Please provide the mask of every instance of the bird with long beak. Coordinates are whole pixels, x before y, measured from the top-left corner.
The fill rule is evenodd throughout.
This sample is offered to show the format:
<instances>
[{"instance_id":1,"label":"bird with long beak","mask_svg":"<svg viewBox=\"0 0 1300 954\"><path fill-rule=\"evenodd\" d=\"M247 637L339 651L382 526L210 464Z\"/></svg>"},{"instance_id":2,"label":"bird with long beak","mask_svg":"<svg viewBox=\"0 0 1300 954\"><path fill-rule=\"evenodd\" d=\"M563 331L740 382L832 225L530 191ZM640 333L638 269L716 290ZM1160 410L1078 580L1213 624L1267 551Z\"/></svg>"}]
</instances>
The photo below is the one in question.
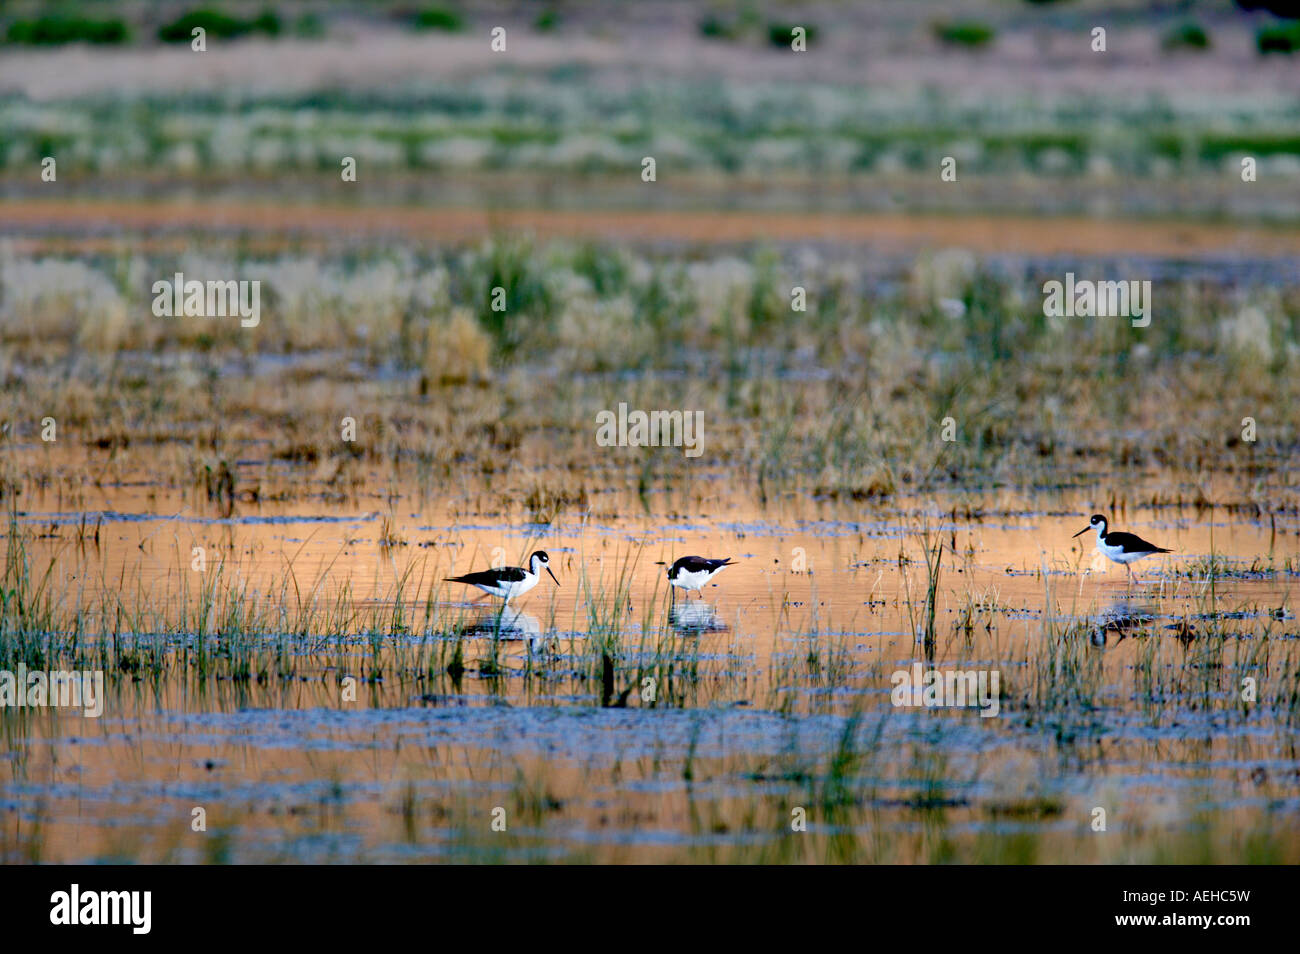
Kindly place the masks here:
<instances>
[{"instance_id":1,"label":"bird with long beak","mask_svg":"<svg viewBox=\"0 0 1300 954\"><path fill-rule=\"evenodd\" d=\"M1096 549L1114 562L1125 566L1131 581L1137 582L1130 565L1139 560L1154 554L1172 552L1171 550L1154 545L1131 533L1116 531L1108 531L1108 522L1105 516L1097 514L1090 518L1089 525L1071 537L1076 538L1092 529L1097 533Z\"/></svg>"},{"instance_id":2,"label":"bird with long beak","mask_svg":"<svg viewBox=\"0 0 1300 954\"><path fill-rule=\"evenodd\" d=\"M507 603L512 599L529 591L539 582L541 569L545 569L558 586L560 585L549 567L549 557L545 551L536 551L531 555L528 568L514 567L495 568L446 579L451 582L457 582L477 587L489 596L501 598Z\"/></svg>"}]
</instances>

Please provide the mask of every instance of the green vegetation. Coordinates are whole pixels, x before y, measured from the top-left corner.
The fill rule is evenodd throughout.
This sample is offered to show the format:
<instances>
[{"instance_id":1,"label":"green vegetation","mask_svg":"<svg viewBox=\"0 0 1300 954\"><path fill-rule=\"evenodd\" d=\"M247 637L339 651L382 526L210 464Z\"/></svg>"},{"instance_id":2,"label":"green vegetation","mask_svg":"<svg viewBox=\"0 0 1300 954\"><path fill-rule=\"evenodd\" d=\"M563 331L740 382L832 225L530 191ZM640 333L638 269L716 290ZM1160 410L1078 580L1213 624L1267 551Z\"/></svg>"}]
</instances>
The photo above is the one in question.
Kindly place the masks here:
<instances>
[{"instance_id":1,"label":"green vegetation","mask_svg":"<svg viewBox=\"0 0 1300 954\"><path fill-rule=\"evenodd\" d=\"M540 32L547 32L555 30L560 24L562 18L558 10L553 7L547 7L540 11L534 21L534 28Z\"/></svg>"},{"instance_id":2,"label":"green vegetation","mask_svg":"<svg viewBox=\"0 0 1300 954\"><path fill-rule=\"evenodd\" d=\"M996 31L991 26L975 21L943 21L932 24L932 31L935 38L945 45L974 49L988 46L995 39Z\"/></svg>"},{"instance_id":3,"label":"green vegetation","mask_svg":"<svg viewBox=\"0 0 1300 954\"><path fill-rule=\"evenodd\" d=\"M1207 32L1200 24L1193 22L1186 22L1172 28L1162 36L1162 48L1169 51L1186 50L1207 50L1210 46L1210 40Z\"/></svg>"},{"instance_id":4,"label":"green vegetation","mask_svg":"<svg viewBox=\"0 0 1300 954\"><path fill-rule=\"evenodd\" d=\"M280 20L277 14L268 10L251 19L241 19L214 8L201 8L186 13L159 28L158 36L161 41L167 43L188 43L192 41L194 29L203 29L208 39L232 39L256 33L274 37L279 35L281 28Z\"/></svg>"},{"instance_id":5,"label":"green vegetation","mask_svg":"<svg viewBox=\"0 0 1300 954\"><path fill-rule=\"evenodd\" d=\"M767 28L768 41L772 46L789 49L794 41L797 29L803 28L804 38L809 48L813 46L817 33L817 28L809 24L770 23Z\"/></svg>"},{"instance_id":6,"label":"green vegetation","mask_svg":"<svg viewBox=\"0 0 1300 954\"><path fill-rule=\"evenodd\" d=\"M351 93L334 89L303 94L229 93L62 101L33 108L21 97L0 98L0 127L7 130L0 165L24 169L32 159L62 151L77 153L83 169L153 168L165 170L172 181L233 174L260 176L274 170L335 171L340 136L372 170L434 170L462 176L468 172L545 177L550 183L573 183L572 173L624 176L666 139L675 176L725 171L730 177L764 181L775 171L816 181L889 172L928 174L956 143L965 145L962 174L1042 173L1048 165L1082 172L1101 162L1115 175L1144 181L1166 175L1171 167L1217 178L1236 153L1288 161L1300 148L1300 109L1291 98L1255 97L1239 101L1228 118L1217 113L1212 123L1196 97L1107 100L1075 94L1026 96L1013 115L993 101L957 105L931 95L826 84L749 83L742 97L733 83L650 82L636 92L595 88L577 74L519 84L503 99L484 78L449 81L435 88ZM655 103L632 128L614 129L645 98ZM1109 131L1121 126L1130 132L1118 138ZM558 96L567 106L551 116Z\"/></svg>"},{"instance_id":7,"label":"green vegetation","mask_svg":"<svg viewBox=\"0 0 1300 954\"><path fill-rule=\"evenodd\" d=\"M10 22L6 34L8 43L36 46L52 46L73 43L87 43L101 45L114 45L126 43L131 35L125 21L118 19L93 19L80 16L56 14L49 14L33 19L20 19Z\"/></svg>"},{"instance_id":8,"label":"green vegetation","mask_svg":"<svg viewBox=\"0 0 1300 954\"><path fill-rule=\"evenodd\" d=\"M1265 55L1275 53L1290 54L1300 49L1300 22L1265 25L1259 29L1256 36L1257 47L1260 54Z\"/></svg>"},{"instance_id":9,"label":"green vegetation","mask_svg":"<svg viewBox=\"0 0 1300 954\"><path fill-rule=\"evenodd\" d=\"M316 13L308 12L303 14L295 20L293 30L295 35L304 39L318 39L326 36L328 31L324 20Z\"/></svg>"},{"instance_id":10,"label":"green vegetation","mask_svg":"<svg viewBox=\"0 0 1300 954\"><path fill-rule=\"evenodd\" d=\"M736 20L711 12L698 21L698 30L702 36L717 39L735 39L741 34L740 25Z\"/></svg>"},{"instance_id":11,"label":"green vegetation","mask_svg":"<svg viewBox=\"0 0 1300 954\"><path fill-rule=\"evenodd\" d=\"M459 32L466 28L465 19L461 13L451 7L439 6L429 6L417 11L412 21L414 27L418 30L450 32Z\"/></svg>"},{"instance_id":12,"label":"green vegetation","mask_svg":"<svg viewBox=\"0 0 1300 954\"><path fill-rule=\"evenodd\" d=\"M557 298L546 275L546 269L527 242L503 240L486 244L481 254L473 257L466 281L478 305L477 312L481 326L490 334L500 354L510 355L526 335L545 334L551 329Z\"/></svg>"}]
</instances>

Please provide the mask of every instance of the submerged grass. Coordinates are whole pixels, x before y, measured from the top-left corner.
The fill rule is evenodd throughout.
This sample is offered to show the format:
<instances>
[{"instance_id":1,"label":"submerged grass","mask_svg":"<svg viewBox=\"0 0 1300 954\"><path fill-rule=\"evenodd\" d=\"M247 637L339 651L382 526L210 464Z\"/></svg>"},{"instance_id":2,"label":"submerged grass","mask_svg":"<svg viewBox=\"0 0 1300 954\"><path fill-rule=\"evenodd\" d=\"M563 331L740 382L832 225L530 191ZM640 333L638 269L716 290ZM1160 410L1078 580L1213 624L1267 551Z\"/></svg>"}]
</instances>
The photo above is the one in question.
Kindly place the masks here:
<instances>
[{"instance_id":1,"label":"submerged grass","mask_svg":"<svg viewBox=\"0 0 1300 954\"><path fill-rule=\"evenodd\" d=\"M63 543L48 565L31 566L40 528L9 515L0 661L104 669L111 708L122 715L148 705L215 712L270 709L362 710L447 712L476 699L562 711L664 710L692 720L682 739L633 758L594 754L576 767L566 758L492 757L472 772L474 795L461 790L463 749L453 746L408 767L385 812L372 817L354 764L339 760L335 792L256 822L280 844L301 844L272 858L226 828L200 852L185 843L145 846L124 836L102 843L102 859L305 860L313 836L298 816L338 833L360 824L372 833L363 847L333 848L340 860L394 860L390 844L407 844L402 856L478 861L675 860L755 862L1040 861L1064 856L1093 861L1292 859L1287 821L1273 813L1249 818L1250 831L1271 833L1279 845L1247 850L1221 832L1245 824L1236 809L1197 822L1212 832L1168 827L1125 802L1125 839L1104 841L1088 828L1094 801L1074 791L1084 777L1104 786L1148 744L1122 727L1134 717L1160 732L1187 718L1214 720L1217 743L1189 734L1164 742L1164 759L1200 764L1207 783L1222 784L1222 760L1261 759L1268 746L1290 737L1300 713L1300 642L1273 616L1228 610L1203 621L1210 591L1158 595L1153 620L1190 598L1198 631L1186 640L1140 620L1098 642L1092 607L1058 611L1052 573L1042 573L1044 616L1018 622L988 589L961 580L974 566L947 533L920 533L920 559L904 564L897 599L898 618L914 620L904 645L936 667L997 669L1003 676L1000 718L895 710L889 703L891 660L848 639L863 623L833 619L815 598L799 609L775 591L778 651L764 661L729 634L680 630L659 580L647 593L636 572L647 559L644 544L575 556L579 578L548 598L573 602L582 632L559 631L553 607L535 644L500 607L484 615L447 601L436 555L377 547L387 565L375 599L335 585L325 564L304 575L290 556L274 584L250 585L254 568L234 558L217 561L192 583L150 588L123 570L106 598L90 588L51 601L49 593L98 564L94 549ZM766 757L718 746L717 717L750 709L788 722L789 745ZM43 759L31 713L0 714L14 778L40 779ZM0 844L5 860L48 856L50 817L25 804L22 822ZM1070 770L1061 778L1039 772L1023 784L982 748L994 740ZM683 833L676 847L626 835L659 828ZM904 579L918 570L925 578L912 610ZM979 747L957 742L965 724L983 730ZM1284 798L1290 781L1272 777L1258 784ZM631 746L645 727L614 729ZM494 809L504 809L505 830L492 829ZM939 577L942 550L954 561Z\"/></svg>"}]
</instances>

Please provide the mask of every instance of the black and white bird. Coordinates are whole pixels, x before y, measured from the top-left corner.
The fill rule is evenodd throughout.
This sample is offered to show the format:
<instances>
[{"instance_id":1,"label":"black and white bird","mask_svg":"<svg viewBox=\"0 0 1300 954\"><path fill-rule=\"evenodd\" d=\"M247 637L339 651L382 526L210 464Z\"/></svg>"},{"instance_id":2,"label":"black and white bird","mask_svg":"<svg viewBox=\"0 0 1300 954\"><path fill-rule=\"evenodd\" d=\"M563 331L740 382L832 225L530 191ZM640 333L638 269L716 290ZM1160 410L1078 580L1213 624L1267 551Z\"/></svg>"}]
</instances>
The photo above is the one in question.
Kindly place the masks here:
<instances>
[{"instance_id":1,"label":"black and white bird","mask_svg":"<svg viewBox=\"0 0 1300 954\"><path fill-rule=\"evenodd\" d=\"M540 572L545 569L559 587L558 581L549 567L549 558L545 551L536 551L531 555L528 568L512 567L495 568L446 579L450 582L457 582L477 587L489 596L501 598L506 602L531 590L540 581Z\"/></svg>"},{"instance_id":2,"label":"black and white bird","mask_svg":"<svg viewBox=\"0 0 1300 954\"><path fill-rule=\"evenodd\" d=\"M1090 517L1089 526L1072 536L1077 537L1091 530L1095 530L1097 534L1097 550L1114 562L1124 565L1131 579L1135 579L1130 564L1157 553L1168 553L1173 551L1152 544L1131 533L1116 531L1108 532L1108 522L1105 516L1097 514Z\"/></svg>"},{"instance_id":3,"label":"black and white bird","mask_svg":"<svg viewBox=\"0 0 1300 954\"><path fill-rule=\"evenodd\" d=\"M672 587L690 591L699 591L723 568L732 564L731 558L717 559L710 559L697 556L686 556L680 558L673 563L667 572L668 581Z\"/></svg>"}]
</instances>

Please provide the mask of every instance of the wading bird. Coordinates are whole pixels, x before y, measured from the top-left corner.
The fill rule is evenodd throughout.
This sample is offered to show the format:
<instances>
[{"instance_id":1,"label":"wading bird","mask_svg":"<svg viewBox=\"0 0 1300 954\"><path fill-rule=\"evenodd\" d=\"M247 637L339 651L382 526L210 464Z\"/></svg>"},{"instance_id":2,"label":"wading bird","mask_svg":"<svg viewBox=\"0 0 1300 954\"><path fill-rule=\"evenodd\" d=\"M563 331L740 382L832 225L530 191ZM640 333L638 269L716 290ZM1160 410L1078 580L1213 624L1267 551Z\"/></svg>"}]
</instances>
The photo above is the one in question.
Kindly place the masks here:
<instances>
[{"instance_id":1,"label":"wading bird","mask_svg":"<svg viewBox=\"0 0 1300 954\"><path fill-rule=\"evenodd\" d=\"M1095 530L1097 534L1097 550L1114 562L1125 566L1131 580L1137 581L1129 564L1153 554L1173 552L1168 549L1156 546L1131 533L1116 531L1108 532L1108 522L1105 516L1097 514L1090 517L1089 526L1072 536L1077 537L1091 530Z\"/></svg>"},{"instance_id":2,"label":"wading bird","mask_svg":"<svg viewBox=\"0 0 1300 954\"><path fill-rule=\"evenodd\" d=\"M530 558L528 568L512 567L495 568L446 579L450 582L457 582L477 587L487 595L501 598L507 603L512 599L529 591L539 582L541 569L545 569L559 587L558 581L549 567L549 556L543 551L535 551Z\"/></svg>"},{"instance_id":3,"label":"wading bird","mask_svg":"<svg viewBox=\"0 0 1300 954\"><path fill-rule=\"evenodd\" d=\"M710 559L697 556L685 556L675 561L666 573L671 586L688 591L699 591L723 568L732 564L731 558L717 559Z\"/></svg>"}]
</instances>

